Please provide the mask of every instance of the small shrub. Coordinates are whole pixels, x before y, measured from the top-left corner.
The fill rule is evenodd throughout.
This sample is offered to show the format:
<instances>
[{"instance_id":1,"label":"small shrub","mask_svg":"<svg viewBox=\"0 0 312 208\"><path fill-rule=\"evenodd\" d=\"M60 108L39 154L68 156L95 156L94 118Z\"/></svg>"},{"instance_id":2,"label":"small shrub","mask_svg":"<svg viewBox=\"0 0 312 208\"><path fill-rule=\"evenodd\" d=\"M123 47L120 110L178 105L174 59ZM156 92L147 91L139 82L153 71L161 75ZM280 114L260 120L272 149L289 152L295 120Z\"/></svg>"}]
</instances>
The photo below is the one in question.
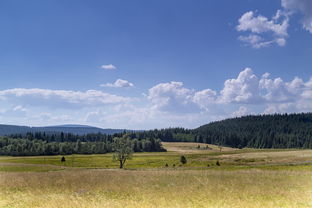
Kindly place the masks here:
<instances>
[{"instance_id":1,"label":"small shrub","mask_svg":"<svg viewBox=\"0 0 312 208\"><path fill-rule=\"evenodd\" d=\"M65 162L66 160L64 156L61 158L61 162Z\"/></svg>"},{"instance_id":2,"label":"small shrub","mask_svg":"<svg viewBox=\"0 0 312 208\"><path fill-rule=\"evenodd\" d=\"M220 164L218 160L216 163L217 166L220 166Z\"/></svg>"},{"instance_id":3,"label":"small shrub","mask_svg":"<svg viewBox=\"0 0 312 208\"><path fill-rule=\"evenodd\" d=\"M173 167L175 167L175 164L173 164Z\"/></svg>"},{"instance_id":4,"label":"small shrub","mask_svg":"<svg viewBox=\"0 0 312 208\"><path fill-rule=\"evenodd\" d=\"M166 163L165 166L166 167L170 166Z\"/></svg>"},{"instance_id":5,"label":"small shrub","mask_svg":"<svg viewBox=\"0 0 312 208\"><path fill-rule=\"evenodd\" d=\"M182 155L180 158L180 161L183 165L187 163L187 161L186 157Z\"/></svg>"}]
</instances>

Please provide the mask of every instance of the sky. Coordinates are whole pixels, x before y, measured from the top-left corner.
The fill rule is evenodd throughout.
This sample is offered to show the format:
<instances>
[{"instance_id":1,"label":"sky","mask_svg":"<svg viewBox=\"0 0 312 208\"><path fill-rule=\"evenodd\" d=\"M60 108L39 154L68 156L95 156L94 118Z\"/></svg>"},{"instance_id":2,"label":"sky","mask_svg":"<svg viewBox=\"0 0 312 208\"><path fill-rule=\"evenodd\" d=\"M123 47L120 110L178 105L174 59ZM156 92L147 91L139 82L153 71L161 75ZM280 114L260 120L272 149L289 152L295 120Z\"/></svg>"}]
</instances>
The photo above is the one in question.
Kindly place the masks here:
<instances>
[{"instance_id":1,"label":"sky","mask_svg":"<svg viewBox=\"0 0 312 208\"><path fill-rule=\"evenodd\" d=\"M254 114L312 112L312 0L241 0L237 1L221 0L169 0L95 0L91 1L79 0L5 0L0 3L0 123L31 126L42 126L68 124L90 125L105 128L148 129L172 127L194 128L216 120Z\"/></svg>"}]
</instances>

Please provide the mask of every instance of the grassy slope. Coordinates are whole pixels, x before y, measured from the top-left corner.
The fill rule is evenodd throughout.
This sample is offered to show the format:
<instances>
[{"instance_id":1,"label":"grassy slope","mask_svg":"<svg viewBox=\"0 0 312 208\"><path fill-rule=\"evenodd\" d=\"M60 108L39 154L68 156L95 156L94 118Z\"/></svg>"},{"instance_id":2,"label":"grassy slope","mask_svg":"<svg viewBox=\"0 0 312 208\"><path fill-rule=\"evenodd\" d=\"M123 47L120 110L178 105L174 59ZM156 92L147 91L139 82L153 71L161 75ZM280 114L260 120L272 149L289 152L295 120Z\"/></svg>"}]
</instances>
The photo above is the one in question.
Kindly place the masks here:
<instances>
[{"instance_id":1,"label":"grassy slope","mask_svg":"<svg viewBox=\"0 0 312 208\"><path fill-rule=\"evenodd\" d=\"M206 145L201 143L201 149L197 149L198 143L164 143L164 146L169 152L151 153L138 153L134 154L133 159L127 161L126 166L127 169L148 169L152 168L164 169L166 162L171 169L175 163L175 168L183 169L206 168L228 169L265 168L283 167L292 168L297 167L312 170L311 161L312 163L312 150L282 150L268 149L264 150L244 149L222 148L221 153L217 146L209 145L209 150L205 149ZM118 163L112 161L112 154L106 154L102 155L80 155L66 156L66 163L60 163L61 156L46 156L24 157L0 157L0 171L7 164L19 166L19 164L38 165L51 168L50 166L57 168L71 167L88 168L118 168ZM185 155L188 161L187 164L182 166L179 161L181 155ZM216 166L216 161L221 163L220 167Z\"/></svg>"},{"instance_id":2,"label":"grassy slope","mask_svg":"<svg viewBox=\"0 0 312 208\"><path fill-rule=\"evenodd\" d=\"M225 148L220 152L217 146L209 145L213 150L197 149L198 144L192 143L165 143L164 145L169 151L165 153L143 153L135 154L133 159L126 164L127 170L110 169L115 168L119 165L111 161L111 154L103 155L75 155L73 164L69 155L67 161L64 165L60 163L60 156L40 157L0 157L0 207L22 207L49 207L53 208L82 207L88 208L95 207L231 207L251 207L255 208L262 207L312 207L312 150L263 150L245 149L241 150ZM181 154L186 155L188 162L185 166L179 168L179 158ZM217 160L221 162L221 166L214 165ZM169 164L169 168L164 167L165 162ZM171 166L176 163L175 169Z\"/></svg>"}]
</instances>

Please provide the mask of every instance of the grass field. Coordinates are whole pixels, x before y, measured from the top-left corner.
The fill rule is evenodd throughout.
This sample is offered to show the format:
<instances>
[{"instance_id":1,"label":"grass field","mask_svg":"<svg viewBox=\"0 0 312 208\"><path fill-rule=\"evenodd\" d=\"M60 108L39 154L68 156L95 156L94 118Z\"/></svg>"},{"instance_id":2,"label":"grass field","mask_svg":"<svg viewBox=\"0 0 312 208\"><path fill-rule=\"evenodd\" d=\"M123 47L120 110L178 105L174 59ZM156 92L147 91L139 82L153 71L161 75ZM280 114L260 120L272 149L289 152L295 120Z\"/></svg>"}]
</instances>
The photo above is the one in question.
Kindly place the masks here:
<instances>
[{"instance_id":1,"label":"grass field","mask_svg":"<svg viewBox=\"0 0 312 208\"><path fill-rule=\"evenodd\" d=\"M66 156L66 163L60 163L61 156L31 157L0 157L0 207L7 208L52 207L50 208L81 207L89 208L94 207L230 207L312 207L312 150L266 150L222 148L221 152L217 146L210 145L208 150L204 144L200 144L200 150L197 143L163 143L168 152L156 153L140 153L134 154L133 159L126 162L126 170L119 170L117 163L112 161L112 154L100 155L82 155ZM185 155L188 161L186 165L180 165L179 161L180 155ZM215 165L218 160L221 166ZM165 167L166 162L170 167Z\"/></svg>"}]
</instances>

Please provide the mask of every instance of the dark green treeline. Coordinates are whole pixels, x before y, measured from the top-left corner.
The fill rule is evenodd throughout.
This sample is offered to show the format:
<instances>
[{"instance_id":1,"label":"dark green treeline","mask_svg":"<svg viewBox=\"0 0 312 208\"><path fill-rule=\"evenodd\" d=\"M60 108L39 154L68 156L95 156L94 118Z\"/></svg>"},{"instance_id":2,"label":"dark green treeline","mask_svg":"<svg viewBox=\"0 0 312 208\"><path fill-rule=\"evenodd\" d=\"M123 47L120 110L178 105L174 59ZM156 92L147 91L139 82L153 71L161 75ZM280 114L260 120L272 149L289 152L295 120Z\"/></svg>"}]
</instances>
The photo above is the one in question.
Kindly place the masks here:
<instances>
[{"instance_id":1,"label":"dark green treeline","mask_svg":"<svg viewBox=\"0 0 312 208\"><path fill-rule=\"evenodd\" d=\"M170 142L198 142L240 148L248 147L251 148L299 148L312 149L312 113L301 113L299 114L282 114L268 115L246 116L238 118L233 118L210 123L195 129L174 128L160 129L130 133L126 132L110 135L100 133L96 134L79 135L59 133L46 133L44 132L13 135L6 137L0 137L0 155L11 155L18 156L27 155L90 154L99 154L113 152L114 137L122 137L125 133L129 136L132 142L132 147L134 152L148 152L165 151L161 145L161 141Z\"/></svg>"},{"instance_id":2,"label":"dark green treeline","mask_svg":"<svg viewBox=\"0 0 312 208\"><path fill-rule=\"evenodd\" d=\"M125 133L109 135L99 133L97 134L89 134L81 136L72 134L56 133L50 134L38 132L39 133L28 133L25 135L12 135L9 137L0 137L0 155L21 156L50 155L58 155L81 154L102 154L114 152L114 142L115 138L120 137ZM149 138L137 139L135 138L130 141L134 152L155 152L166 151L161 145L161 141L159 139Z\"/></svg>"}]
</instances>

